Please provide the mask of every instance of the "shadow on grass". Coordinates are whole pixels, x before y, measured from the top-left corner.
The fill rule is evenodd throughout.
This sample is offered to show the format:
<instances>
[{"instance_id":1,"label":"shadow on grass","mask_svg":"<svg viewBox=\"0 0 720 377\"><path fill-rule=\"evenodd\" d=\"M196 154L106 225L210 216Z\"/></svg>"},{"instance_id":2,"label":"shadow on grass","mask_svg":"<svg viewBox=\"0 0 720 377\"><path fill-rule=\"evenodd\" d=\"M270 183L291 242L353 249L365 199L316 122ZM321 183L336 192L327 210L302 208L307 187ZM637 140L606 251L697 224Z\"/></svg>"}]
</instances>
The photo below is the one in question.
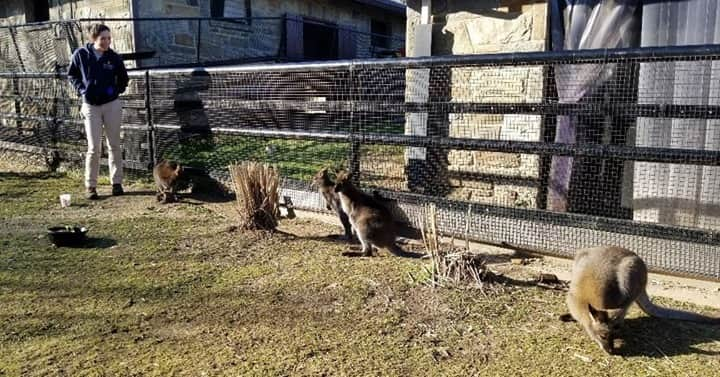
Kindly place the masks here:
<instances>
[{"instance_id":1,"label":"shadow on grass","mask_svg":"<svg viewBox=\"0 0 720 377\"><path fill-rule=\"evenodd\" d=\"M619 350L619 355L627 357L634 357L641 356L645 357L662 358L679 355L698 354L715 356L720 355L720 351L708 352L694 347L700 344L720 341L720 326L681 321L660 319L647 316L636 318L626 319L624 327L621 331L620 336L625 342Z\"/></svg>"},{"instance_id":2,"label":"shadow on grass","mask_svg":"<svg viewBox=\"0 0 720 377\"><path fill-rule=\"evenodd\" d=\"M83 241L76 245L59 246L57 249L106 249L111 247L117 245L117 241L113 239L100 237L98 238L92 237L88 237Z\"/></svg>"},{"instance_id":3,"label":"shadow on grass","mask_svg":"<svg viewBox=\"0 0 720 377\"><path fill-rule=\"evenodd\" d=\"M40 171L38 172L0 172L0 179L4 180L7 179L26 180L30 179L39 180L51 179L64 177L65 175L63 173L44 171Z\"/></svg>"}]
</instances>

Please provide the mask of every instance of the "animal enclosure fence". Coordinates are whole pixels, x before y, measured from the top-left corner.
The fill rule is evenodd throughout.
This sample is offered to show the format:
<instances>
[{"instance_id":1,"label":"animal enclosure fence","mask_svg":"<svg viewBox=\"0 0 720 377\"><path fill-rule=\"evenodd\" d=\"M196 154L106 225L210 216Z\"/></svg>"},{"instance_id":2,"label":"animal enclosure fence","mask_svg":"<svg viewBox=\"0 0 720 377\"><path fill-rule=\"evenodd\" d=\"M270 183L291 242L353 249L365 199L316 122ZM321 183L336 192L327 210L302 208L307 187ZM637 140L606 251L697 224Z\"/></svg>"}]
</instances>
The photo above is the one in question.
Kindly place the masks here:
<instances>
[{"instance_id":1,"label":"animal enclosure fence","mask_svg":"<svg viewBox=\"0 0 720 377\"><path fill-rule=\"evenodd\" d=\"M313 173L325 166L341 166L352 172L355 183L398 201L396 211L403 220L419 228L425 203L436 203L440 231L491 243L505 243L570 257L576 248L607 244L625 246L635 251L657 270L720 280L720 45L704 46L528 53L238 66L209 68L140 70L131 72L131 84L124 96L123 149L128 168L145 170L161 158L175 159L223 178L229 163L245 160L269 162L280 167L283 195L291 198L296 208L324 210L322 199L309 184ZM80 103L63 77L53 73L0 74L0 148L56 155L65 159L81 158L85 142L79 110Z\"/></svg>"}]
</instances>

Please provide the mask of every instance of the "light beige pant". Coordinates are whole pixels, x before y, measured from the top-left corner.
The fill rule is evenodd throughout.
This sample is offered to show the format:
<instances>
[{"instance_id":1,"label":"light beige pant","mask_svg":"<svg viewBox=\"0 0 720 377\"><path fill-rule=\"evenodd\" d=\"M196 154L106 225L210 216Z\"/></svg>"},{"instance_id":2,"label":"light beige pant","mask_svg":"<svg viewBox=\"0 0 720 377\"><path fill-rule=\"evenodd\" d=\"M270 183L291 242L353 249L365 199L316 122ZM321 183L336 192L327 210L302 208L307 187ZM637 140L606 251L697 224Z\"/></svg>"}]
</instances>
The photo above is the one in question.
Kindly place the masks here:
<instances>
[{"instance_id":1,"label":"light beige pant","mask_svg":"<svg viewBox=\"0 0 720 377\"><path fill-rule=\"evenodd\" d=\"M123 176L121 141L120 135L121 131L122 107L121 100L117 99L102 105L96 106L83 103L81 112L85 119L84 123L88 147L86 155L85 170L85 186L88 188L97 186L103 129L104 127L107 142L108 152L108 161L111 184L121 184Z\"/></svg>"}]
</instances>

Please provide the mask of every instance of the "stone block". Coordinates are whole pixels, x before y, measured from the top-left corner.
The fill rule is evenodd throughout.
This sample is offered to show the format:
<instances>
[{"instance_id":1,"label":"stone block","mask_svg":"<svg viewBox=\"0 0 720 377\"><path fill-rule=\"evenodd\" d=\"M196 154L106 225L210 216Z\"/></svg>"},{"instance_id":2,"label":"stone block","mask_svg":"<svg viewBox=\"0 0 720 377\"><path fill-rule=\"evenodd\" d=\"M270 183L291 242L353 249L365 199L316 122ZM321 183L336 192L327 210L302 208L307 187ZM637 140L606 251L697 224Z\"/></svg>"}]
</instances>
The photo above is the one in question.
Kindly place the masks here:
<instances>
[{"instance_id":1,"label":"stone block","mask_svg":"<svg viewBox=\"0 0 720 377\"><path fill-rule=\"evenodd\" d=\"M534 3L532 4L522 4L521 9L522 13L532 17L532 28L531 40L544 41L546 37L547 21L547 15L548 3Z\"/></svg>"},{"instance_id":2,"label":"stone block","mask_svg":"<svg viewBox=\"0 0 720 377\"><path fill-rule=\"evenodd\" d=\"M499 138L502 140L525 141L540 141L541 116L537 115L521 114L508 114L504 116Z\"/></svg>"},{"instance_id":3,"label":"stone block","mask_svg":"<svg viewBox=\"0 0 720 377\"><path fill-rule=\"evenodd\" d=\"M454 178L449 181L451 187L461 187L474 189L483 192L483 196L492 196L493 192L494 184L491 182L476 180L460 178ZM455 170L454 168L450 170Z\"/></svg>"},{"instance_id":4,"label":"stone block","mask_svg":"<svg viewBox=\"0 0 720 377\"><path fill-rule=\"evenodd\" d=\"M477 202L483 203L483 204L492 202L492 191L487 191L479 189L470 188L464 187L460 187L452 190L448 196L449 199L468 201Z\"/></svg>"},{"instance_id":5,"label":"stone block","mask_svg":"<svg viewBox=\"0 0 720 377\"><path fill-rule=\"evenodd\" d=\"M507 52L525 52L544 51L545 42L541 41L531 40L531 41L514 42L505 44L491 43L493 44L474 45L469 48L464 48L460 45L456 47L463 50L468 49L470 50L465 53L482 54L491 54Z\"/></svg>"},{"instance_id":6,"label":"stone block","mask_svg":"<svg viewBox=\"0 0 720 377\"><path fill-rule=\"evenodd\" d=\"M535 208L537 207L537 189L530 187L519 186L513 185L496 185L494 192L493 199L497 205L512 207Z\"/></svg>"},{"instance_id":7,"label":"stone block","mask_svg":"<svg viewBox=\"0 0 720 377\"><path fill-rule=\"evenodd\" d=\"M502 126L502 115L498 114L450 114L449 119L449 136L459 138L494 139L499 139Z\"/></svg>"},{"instance_id":8,"label":"stone block","mask_svg":"<svg viewBox=\"0 0 720 377\"><path fill-rule=\"evenodd\" d=\"M200 17L200 6L192 6L185 4L181 4L165 0L163 3L162 11L165 15L169 16L178 17Z\"/></svg>"},{"instance_id":9,"label":"stone block","mask_svg":"<svg viewBox=\"0 0 720 377\"><path fill-rule=\"evenodd\" d=\"M531 40L533 19L530 14L516 13L507 13L515 17L507 18L502 18L480 15L479 17L466 21L464 26L469 40L472 45L497 44L504 44Z\"/></svg>"},{"instance_id":10,"label":"stone block","mask_svg":"<svg viewBox=\"0 0 720 377\"><path fill-rule=\"evenodd\" d=\"M477 151L473 151L475 166L486 168L494 168L513 169L521 167L521 158L519 154L499 152Z\"/></svg>"},{"instance_id":11,"label":"stone block","mask_svg":"<svg viewBox=\"0 0 720 377\"><path fill-rule=\"evenodd\" d=\"M460 102L509 103L535 103L541 101L543 84L542 67L484 67L458 68L452 69L452 82L451 93L452 101Z\"/></svg>"},{"instance_id":12,"label":"stone block","mask_svg":"<svg viewBox=\"0 0 720 377\"><path fill-rule=\"evenodd\" d=\"M451 165L466 166L470 166L474 165L474 159L472 151L458 150L450 150L448 154L448 160Z\"/></svg>"},{"instance_id":13,"label":"stone block","mask_svg":"<svg viewBox=\"0 0 720 377\"><path fill-rule=\"evenodd\" d=\"M515 174L521 177L533 177L537 178L539 176L540 168L540 158L538 155L526 154L520 154L520 166L517 170Z\"/></svg>"},{"instance_id":14,"label":"stone block","mask_svg":"<svg viewBox=\"0 0 720 377\"><path fill-rule=\"evenodd\" d=\"M175 44L183 46L194 47L196 44L194 39L192 35L187 34L183 33L177 33L174 37Z\"/></svg>"}]
</instances>

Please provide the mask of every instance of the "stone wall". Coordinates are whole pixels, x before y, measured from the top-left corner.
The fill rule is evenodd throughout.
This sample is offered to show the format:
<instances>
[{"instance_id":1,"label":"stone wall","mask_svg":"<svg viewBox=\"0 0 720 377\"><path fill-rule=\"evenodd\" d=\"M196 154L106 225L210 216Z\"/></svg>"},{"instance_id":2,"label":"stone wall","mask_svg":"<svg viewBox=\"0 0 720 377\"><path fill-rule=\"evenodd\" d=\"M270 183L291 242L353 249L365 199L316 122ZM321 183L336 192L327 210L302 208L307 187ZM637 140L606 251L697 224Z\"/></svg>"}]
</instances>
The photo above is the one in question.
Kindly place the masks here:
<instances>
[{"instance_id":1,"label":"stone wall","mask_svg":"<svg viewBox=\"0 0 720 377\"><path fill-rule=\"evenodd\" d=\"M524 1L472 1L433 1L432 55L537 51L545 50L547 2L530 0ZM537 181L539 174L539 157L534 155L473 151L451 150L448 155L451 197L484 203L510 206L537 207ZM452 68L447 77L434 77L430 87L449 85L449 102L500 103L530 103L542 101L543 74L541 66L520 67L490 67ZM541 117L536 115L470 114L449 114L449 137L529 141L539 141L541 136ZM419 22L420 0L408 1L407 49L410 54L414 46L414 29Z\"/></svg>"},{"instance_id":2,"label":"stone wall","mask_svg":"<svg viewBox=\"0 0 720 377\"><path fill-rule=\"evenodd\" d=\"M288 13L311 17L345 26L351 26L358 31L369 32L372 19L391 23L393 35L400 36L405 35L405 19L381 10L368 7L346 0L253 0L253 16L278 17Z\"/></svg>"},{"instance_id":3,"label":"stone wall","mask_svg":"<svg viewBox=\"0 0 720 377\"><path fill-rule=\"evenodd\" d=\"M144 51L156 51L156 57L140 61L144 66L187 63L193 63L199 55L201 61L232 60L282 55L284 26L282 20L256 20L250 25L240 22L217 21L138 21L132 22L106 21L113 31L113 47L117 52ZM348 0L339 1L325 0L251 0L252 17L281 17L292 14L330 23L363 32L369 32L372 19L388 22L392 27L392 34L402 40L404 33L404 17L361 5ZM86 18L174 17L210 17L210 0L138 0L134 2L137 9L131 9L133 0L49 0L50 20ZM58 62L63 66L68 64L72 48L58 33L72 33L77 44L86 43L88 22L66 30L54 30L48 26L39 31L29 27L22 28L20 37L29 52L45 51L56 53ZM20 0L7 0L0 8L0 24L21 24L26 22L27 6ZM226 16L245 17L245 0L225 0ZM28 70L45 70L52 59L45 59L28 56ZM370 51L370 36L357 34L356 39L356 51ZM2 43L0 54L11 54L11 43ZM10 70L15 68L2 60L0 64ZM0 33L3 42L11 38ZM126 65L133 67L136 63L130 60Z\"/></svg>"},{"instance_id":4,"label":"stone wall","mask_svg":"<svg viewBox=\"0 0 720 377\"><path fill-rule=\"evenodd\" d=\"M192 21L167 21L139 22L137 37L139 47L156 50L162 55L162 63L186 63L196 58L198 45L198 26L200 30L200 60L229 60L275 56L284 54L282 43L285 28L281 19L265 20L254 19L251 25L235 22L212 20L199 23ZM360 6L350 1L312 0L251 0L251 17L283 17L290 14L336 24L342 27L351 27L357 31L369 32L372 19L382 20L392 24L393 34L401 38L404 34L404 18L388 14L379 10ZM159 0L153 1L139 0L139 8L137 13L145 17L210 17L210 2L206 0L189 1L185 0ZM245 0L225 0L227 16L244 17ZM369 49L370 37L357 38L357 51L365 51Z\"/></svg>"},{"instance_id":5,"label":"stone wall","mask_svg":"<svg viewBox=\"0 0 720 377\"><path fill-rule=\"evenodd\" d=\"M62 0L50 0L50 20L62 20L84 18L132 18L130 4L130 0L78 0L70 2ZM131 22L105 22L111 29L113 39L112 44L112 48L116 51L122 53L134 51L133 26ZM84 23L80 26L82 33L75 31L82 39L83 43L89 42L88 33L87 29L91 23Z\"/></svg>"}]
</instances>

